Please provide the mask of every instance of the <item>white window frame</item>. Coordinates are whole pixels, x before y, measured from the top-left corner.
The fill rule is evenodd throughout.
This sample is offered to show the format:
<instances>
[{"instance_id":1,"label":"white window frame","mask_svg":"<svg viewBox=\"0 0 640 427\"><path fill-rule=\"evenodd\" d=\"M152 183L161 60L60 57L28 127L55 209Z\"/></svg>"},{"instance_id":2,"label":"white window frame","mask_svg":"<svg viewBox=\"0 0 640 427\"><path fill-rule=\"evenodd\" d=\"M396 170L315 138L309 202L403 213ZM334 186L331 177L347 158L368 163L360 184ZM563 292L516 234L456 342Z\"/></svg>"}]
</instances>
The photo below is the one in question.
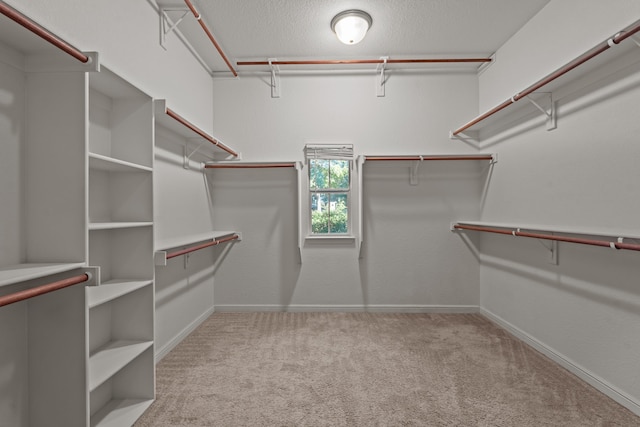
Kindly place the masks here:
<instances>
[{"instance_id":1,"label":"white window frame","mask_svg":"<svg viewBox=\"0 0 640 427\"><path fill-rule=\"evenodd\" d=\"M361 160L355 157L352 144L307 144L304 149L305 161L299 176L299 226L300 245L302 249L305 240L319 240L323 241L336 240L348 240L360 242L361 230L361 178ZM313 191L310 187L310 159L343 160L349 160L350 170L350 183L348 191L342 189L333 191L337 193L347 193L348 207L348 216L347 233L313 233L311 223L311 199L312 193L321 191Z\"/></svg>"}]
</instances>

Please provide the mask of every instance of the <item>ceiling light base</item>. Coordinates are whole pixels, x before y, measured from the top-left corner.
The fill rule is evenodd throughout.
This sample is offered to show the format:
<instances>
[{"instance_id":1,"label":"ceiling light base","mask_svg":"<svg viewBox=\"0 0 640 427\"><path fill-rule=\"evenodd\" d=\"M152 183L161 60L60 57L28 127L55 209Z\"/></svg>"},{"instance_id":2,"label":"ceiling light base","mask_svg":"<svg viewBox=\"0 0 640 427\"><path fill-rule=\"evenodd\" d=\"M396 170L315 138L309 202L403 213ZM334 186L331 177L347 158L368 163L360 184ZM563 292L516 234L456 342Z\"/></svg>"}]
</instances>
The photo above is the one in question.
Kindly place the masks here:
<instances>
[{"instance_id":1,"label":"ceiling light base","mask_svg":"<svg viewBox=\"0 0 640 427\"><path fill-rule=\"evenodd\" d=\"M365 36L367 32L372 26L372 17L367 13L361 10L351 9L338 13L332 20L330 25L332 30L341 42L348 45L358 44Z\"/></svg>"}]
</instances>

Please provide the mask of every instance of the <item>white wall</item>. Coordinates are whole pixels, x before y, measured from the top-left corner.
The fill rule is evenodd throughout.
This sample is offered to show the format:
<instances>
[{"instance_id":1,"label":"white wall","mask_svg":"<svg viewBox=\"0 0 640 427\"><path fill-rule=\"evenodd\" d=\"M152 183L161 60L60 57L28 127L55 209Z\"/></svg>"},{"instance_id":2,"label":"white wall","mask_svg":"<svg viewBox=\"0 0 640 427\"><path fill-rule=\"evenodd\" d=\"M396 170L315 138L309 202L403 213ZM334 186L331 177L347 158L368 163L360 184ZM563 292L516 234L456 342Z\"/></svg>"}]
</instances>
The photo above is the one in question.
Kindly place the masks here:
<instances>
[{"instance_id":1,"label":"white wall","mask_svg":"<svg viewBox=\"0 0 640 427\"><path fill-rule=\"evenodd\" d=\"M364 240L361 260L353 243L305 243L302 252L302 264L296 264L297 195L295 174L291 171L211 171L215 225L217 229L236 229L243 233L243 241L232 248L216 277L216 309L334 309L409 310L472 310L478 307L478 263L460 239L449 231L449 223L458 217L477 218L481 191L486 175L479 164L461 163L423 164L418 187L409 185L409 162L382 166L366 164L364 175ZM387 84L385 97L375 97L375 75L282 75L282 97L274 100L265 81L258 77L243 77L236 80L214 79L214 126L216 135L241 151L245 160L301 160L305 143L353 143L357 154L418 154L468 152L473 150L448 140L448 131L462 116L476 113L477 97L477 77L473 74L443 72L417 75L392 75Z\"/></svg>"},{"instance_id":2,"label":"white wall","mask_svg":"<svg viewBox=\"0 0 640 427\"><path fill-rule=\"evenodd\" d=\"M197 143L187 140L163 126L156 126L155 142L154 189L155 249L167 250L166 242L188 236L201 234L213 230L213 220L208 185L201 168L201 162L205 158L196 154L188 169L183 167L185 145L189 143L190 150L197 148ZM214 249L205 249L188 255L188 260L185 264L185 256L169 259L166 266L156 266L156 352L159 357L163 356L200 322L213 312L214 294L213 296Z\"/></svg>"},{"instance_id":3,"label":"white wall","mask_svg":"<svg viewBox=\"0 0 640 427\"><path fill-rule=\"evenodd\" d=\"M540 120L522 123L509 130L489 136L480 145L499 154L499 164L493 174L482 215L484 221L576 227L586 230L616 228L637 235L640 204L640 181L637 106L640 99L640 57L636 47L624 57L614 60L573 82L569 82L553 91L558 107L558 129L546 132ZM509 238L484 234L481 241L481 306L489 316L501 322L618 400L640 413L640 372L637 365L640 352L640 289L637 285L638 253L561 243L558 267L546 262L547 251L535 240ZM480 105L484 108L492 106L531 84L640 18L640 3L633 1L610 2L575 0L554 0L498 51L498 61L480 76Z\"/></svg>"}]
</instances>

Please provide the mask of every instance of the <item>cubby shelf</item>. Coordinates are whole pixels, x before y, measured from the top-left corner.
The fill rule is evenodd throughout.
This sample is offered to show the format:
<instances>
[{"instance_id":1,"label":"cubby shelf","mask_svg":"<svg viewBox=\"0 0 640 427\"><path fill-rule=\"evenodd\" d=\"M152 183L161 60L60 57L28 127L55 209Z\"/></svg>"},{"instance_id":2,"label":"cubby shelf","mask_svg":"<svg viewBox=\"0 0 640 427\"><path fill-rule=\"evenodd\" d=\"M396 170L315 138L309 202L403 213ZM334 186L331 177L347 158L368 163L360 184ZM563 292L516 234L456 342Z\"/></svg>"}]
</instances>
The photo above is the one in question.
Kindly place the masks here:
<instances>
[{"instance_id":1,"label":"cubby shelf","mask_svg":"<svg viewBox=\"0 0 640 427\"><path fill-rule=\"evenodd\" d=\"M87 304L88 308L92 308L102 304L106 303L119 297L135 291L141 288L151 285L153 282L150 280L143 281L123 280L110 280L100 284L100 286L91 287L87 288Z\"/></svg>"},{"instance_id":2,"label":"cubby shelf","mask_svg":"<svg viewBox=\"0 0 640 427\"><path fill-rule=\"evenodd\" d=\"M89 153L89 167L93 169L114 172L126 172L145 171L150 172L153 170L149 167L125 161L94 153Z\"/></svg>"},{"instance_id":3,"label":"cubby shelf","mask_svg":"<svg viewBox=\"0 0 640 427\"><path fill-rule=\"evenodd\" d=\"M108 343L96 351L89 359L89 377L88 382L90 391L94 390L145 351L153 345L153 341L116 340Z\"/></svg>"},{"instance_id":4,"label":"cubby shelf","mask_svg":"<svg viewBox=\"0 0 640 427\"><path fill-rule=\"evenodd\" d=\"M91 427L119 427L132 425L144 412L153 402L153 399L113 399L92 417Z\"/></svg>"}]
</instances>

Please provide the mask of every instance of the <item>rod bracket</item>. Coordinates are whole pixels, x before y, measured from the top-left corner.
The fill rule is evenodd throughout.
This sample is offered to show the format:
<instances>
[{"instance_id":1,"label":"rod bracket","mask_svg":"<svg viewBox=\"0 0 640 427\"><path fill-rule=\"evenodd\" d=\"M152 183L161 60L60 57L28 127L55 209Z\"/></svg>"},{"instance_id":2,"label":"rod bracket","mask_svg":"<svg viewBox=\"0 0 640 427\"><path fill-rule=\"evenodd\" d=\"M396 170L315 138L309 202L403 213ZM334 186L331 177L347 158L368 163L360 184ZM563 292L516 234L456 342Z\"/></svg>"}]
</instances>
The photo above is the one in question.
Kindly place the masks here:
<instances>
[{"instance_id":1,"label":"rod bracket","mask_svg":"<svg viewBox=\"0 0 640 427\"><path fill-rule=\"evenodd\" d=\"M387 62L389 58L388 56L384 56L379 59L384 61L377 66L376 73L379 73L376 80L376 97L385 97L385 92L386 78L385 73Z\"/></svg>"},{"instance_id":2,"label":"rod bracket","mask_svg":"<svg viewBox=\"0 0 640 427\"><path fill-rule=\"evenodd\" d=\"M549 251L549 255L548 262L551 264L555 265L559 265L558 258L559 245L557 244L560 243L556 240L548 241L549 245L548 247L544 240L537 240Z\"/></svg>"},{"instance_id":3,"label":"rod bracket","mask_svg":"<svg viewBox=\"0 0 640 427\"><path fill-rule=\"evenodd\" d=\"M278 60L275 58L269 58L268 61L271 72L271 85L270 83L271 90L271 98L280 98L281 94L280 74L280 70L278 65L272 63Z\"/></svg>"},{"instance_id":4,"label":"rod bracket","mask_svg":"<svg viewBox=\"0 0 640 427\"><path fill-rule=\"evenodd\" d=\"M409 168L409 181L410 185L415 186L419 185L418 173L419 175L419 169L424 160L423 156L421 154L420 156L420 160L416 160L413 165Z\"/></svg>"},{"instance_id":5,"label":"rod bracket","mask_svg":"<svg viewBox=\"0 0 640 427\"><path fill-rule=\"evenodd\" d=\"M167 35L177 30L178 26L183 20L190 12L187 7L160 7L159 11L160 11L161 24L160 35L160 44L163 49L167 50L166 46L165 46ZM172 20L169 15L170 12L182 12L182 15L175 21Z\"/></svg>"},{"instance_id":6,"label":"rod bracket","mask_svg":"<svg viewBox=\"0 0 640 427\"><path fill-rule=\"evenodd\" d=\"M185 144L184 148L183 165L184 169L190 169L190 165L191 157L199 151L208 141L205 140L200 142L200 143L193 151L189 152L189 145L188 140Z\"/></svg>"},{"instance_id":7,"label":"rod bracket","mask_svg":"<svg viewBox=\"0 0 640 427\"><path fill-rule=\"evenodd\" d=\"M542 106L528 95L526 98L529 102L546 116L546 127L547 131L553 130L557 128L556 109L556 105L553 99L553 95L549 92L544 92L545 96L548 100L549 107L548 110Z\"/></svg>"}]
</instances>

